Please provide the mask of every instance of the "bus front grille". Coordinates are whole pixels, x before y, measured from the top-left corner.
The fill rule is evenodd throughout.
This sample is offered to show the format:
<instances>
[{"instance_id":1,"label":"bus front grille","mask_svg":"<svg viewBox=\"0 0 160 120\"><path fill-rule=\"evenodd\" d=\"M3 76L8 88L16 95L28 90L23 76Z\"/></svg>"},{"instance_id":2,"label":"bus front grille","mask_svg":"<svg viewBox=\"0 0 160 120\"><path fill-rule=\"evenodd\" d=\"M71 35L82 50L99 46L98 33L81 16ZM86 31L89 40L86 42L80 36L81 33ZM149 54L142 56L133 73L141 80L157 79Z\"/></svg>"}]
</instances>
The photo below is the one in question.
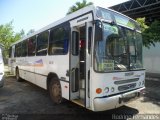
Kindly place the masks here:
<instances>
[{"instance_id":1,"label":"bus front grille","mask_svg":"<svg viewBox=\"0 0 160 120\"><path fill-rule=\"evenodd\" d=\"M136 83L132 83L132 84L123 85L118 87L118 90L121 91L132 89L136 87Z\"/></svg>"}]
</instances>

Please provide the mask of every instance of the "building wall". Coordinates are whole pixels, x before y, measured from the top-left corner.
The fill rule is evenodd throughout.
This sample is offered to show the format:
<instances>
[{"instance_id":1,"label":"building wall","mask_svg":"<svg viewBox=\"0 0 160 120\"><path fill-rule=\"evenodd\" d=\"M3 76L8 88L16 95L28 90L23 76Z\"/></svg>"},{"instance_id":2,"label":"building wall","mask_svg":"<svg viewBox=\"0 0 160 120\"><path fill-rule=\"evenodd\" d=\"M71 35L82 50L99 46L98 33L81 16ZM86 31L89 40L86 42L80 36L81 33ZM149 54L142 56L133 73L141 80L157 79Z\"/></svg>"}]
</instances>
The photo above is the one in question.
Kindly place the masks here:
<instances>
[{"instance_id":1,"label":"building wall","mask_svg":"<svg viewBox=\"0 0 160 120\"><path fill-rule=\"evenodd\" d=\"M144 67L145 67L147 73L151 73L158 74L160 75L160 43L156 43L155 46L152 46L149 48L144 47L143 49L143 53L144 59L143 58L144 63Z\"/></svg>"}]
</instances>

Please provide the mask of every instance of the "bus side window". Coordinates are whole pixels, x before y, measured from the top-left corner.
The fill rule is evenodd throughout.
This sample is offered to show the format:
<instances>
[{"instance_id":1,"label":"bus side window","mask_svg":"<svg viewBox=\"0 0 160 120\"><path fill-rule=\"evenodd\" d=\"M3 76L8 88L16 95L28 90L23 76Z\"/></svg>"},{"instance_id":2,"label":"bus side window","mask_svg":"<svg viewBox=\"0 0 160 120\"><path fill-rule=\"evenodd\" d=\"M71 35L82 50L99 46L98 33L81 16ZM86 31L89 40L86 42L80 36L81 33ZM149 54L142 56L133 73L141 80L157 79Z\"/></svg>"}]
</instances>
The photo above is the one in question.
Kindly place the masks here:
<instances>
[{"instance_id":1,"label":"bus side window","mask_svg":"<svg viewBox=\"0 0 160 120\"><path fill-rule=\"evenodd\" d=\"M9 58L13 57L11 56L12 54L12 47L10 47L9 50Z\"/></svg>"},{"instance_id":2,"label":"bus side window","mask_svg":"<svg viewBox=\"0 0 160 120\"><path fill-rule=\"evenodd\" d=\"M34 37L29 38L28 43L28 56L35 56L36 42L36 36L32 36Z\"/></svg>"},{"instance_id":3,"label":"bus side window","mask_svg":"<svg viewBox=\"0 0 160 120\"><path fill-rule=\"evenodd\" d=\"M17 44L16 43L15 50L16 50L15 55L17 57L21 57L22 50L21 49L22 45L21 47L21 42Z\"/></svg>"},{"instance_id":4,"label":"bus side window","mask_svg":"<svg viewBox=\"0 0 160 120\"><path fill-rule=\"evenodd\" d=\"M73 31L72 34L72 55L78 55L79 49L79 33L75 31Z\"/></svg>"},{"instance_id":5,"label":"bus side window","mask_svg":"<svg viewBox=\"0 0 160 120\"><path fill-rule=\"evenodd\" d=\"M49 32L47 31L45 32L44 32L38 35L37 40L37 46L36 55L39 56L43 56L47 55L48 44L48 40Z\"/></svg>"},{"instance_id":6,"label":"bus side window","mask_svg":"<svg viewBox=\"0 0 160 120\"><path fill-rule=\"evenodd\" d=\"M17 50L15 49L17 49L17 45L15 45L15 48L14 57L18 56L15 54L17 54Z\"/></svg>"},{"instance_id":7,"label":"bus side window","mask_svg":"<svg viewBox=\"0 0 160 120\"><path fill-rule=\"evenodd\" d=\"M29 41L25 40L22 42L22 55L21 53L22 57L26 57L27 55L27 42Z\"/></svg>"},{"instance_id":8,"label":"bus side window","mask_svg":"<svg viewBox=\"0 0 160 120\"><path fill-rule=\"evenodd\" d=\"M68 33L64 28L60 27L61 28L52 29L50 32L49 48L49 55L62 55L67 54L68 50L68 43L69 37Z\"/></svg>"}]
</instances>

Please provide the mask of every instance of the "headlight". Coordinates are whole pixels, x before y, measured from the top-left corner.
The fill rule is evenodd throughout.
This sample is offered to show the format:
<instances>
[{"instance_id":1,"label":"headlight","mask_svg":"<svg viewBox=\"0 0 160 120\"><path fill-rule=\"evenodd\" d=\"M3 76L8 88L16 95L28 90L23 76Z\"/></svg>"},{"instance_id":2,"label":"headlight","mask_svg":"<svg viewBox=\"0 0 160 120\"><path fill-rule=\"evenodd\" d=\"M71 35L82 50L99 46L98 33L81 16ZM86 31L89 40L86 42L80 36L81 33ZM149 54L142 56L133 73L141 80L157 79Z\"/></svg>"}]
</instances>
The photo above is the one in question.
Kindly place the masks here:
<instances>
[{"instance_id":1,"label":"headlight","mask_svg":"<svg viewBox=\"0 0 160 120\"><path fill-rule=\"evenodd\" d=\"M114 92L115 90L113 86L111 89L111 92Z\"/></svg>"},{"instance_id":2,"label":"headlight","mask_svg":"<svg viewBox=\"0 0 160 120\"><path fill-rule=\"evenodd\" d=\"M107 87L104 89L104 93L108 93L109 92L109 88Z\"/></svg>"}]
</instances>

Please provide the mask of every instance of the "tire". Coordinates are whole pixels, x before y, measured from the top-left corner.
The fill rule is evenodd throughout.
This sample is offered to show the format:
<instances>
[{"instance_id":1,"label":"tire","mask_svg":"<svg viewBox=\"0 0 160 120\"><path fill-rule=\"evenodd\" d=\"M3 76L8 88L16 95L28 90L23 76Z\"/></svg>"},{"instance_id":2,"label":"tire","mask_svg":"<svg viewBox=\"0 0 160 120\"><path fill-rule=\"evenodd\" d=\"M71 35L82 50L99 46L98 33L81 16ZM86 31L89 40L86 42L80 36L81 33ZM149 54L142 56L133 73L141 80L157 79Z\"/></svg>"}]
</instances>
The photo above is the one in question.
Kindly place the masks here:
<instances>
[{"instance_id":1,"label":"tire","mask_svg":"<svg viewBox=\"0 0 160 120\"><path fill-rule=\"evenodd\" d=\"M50 97L53 102L54 103L56 104L60 104L61 103L63 98L62 97L61 86L59 80L56 78L52 78L49 84L49 91Z\"/></svg>"},{"instance_id":2,"label":"tire","mask_svg":"<svg viewBox=\"0 0 160 120\"><path fill-rule=\"evenodd\" d=\"M17 82L21 82L22 80L19 75L19 69L17 67L16 72L16 78Z\"/></svg>"}]
</instances>

